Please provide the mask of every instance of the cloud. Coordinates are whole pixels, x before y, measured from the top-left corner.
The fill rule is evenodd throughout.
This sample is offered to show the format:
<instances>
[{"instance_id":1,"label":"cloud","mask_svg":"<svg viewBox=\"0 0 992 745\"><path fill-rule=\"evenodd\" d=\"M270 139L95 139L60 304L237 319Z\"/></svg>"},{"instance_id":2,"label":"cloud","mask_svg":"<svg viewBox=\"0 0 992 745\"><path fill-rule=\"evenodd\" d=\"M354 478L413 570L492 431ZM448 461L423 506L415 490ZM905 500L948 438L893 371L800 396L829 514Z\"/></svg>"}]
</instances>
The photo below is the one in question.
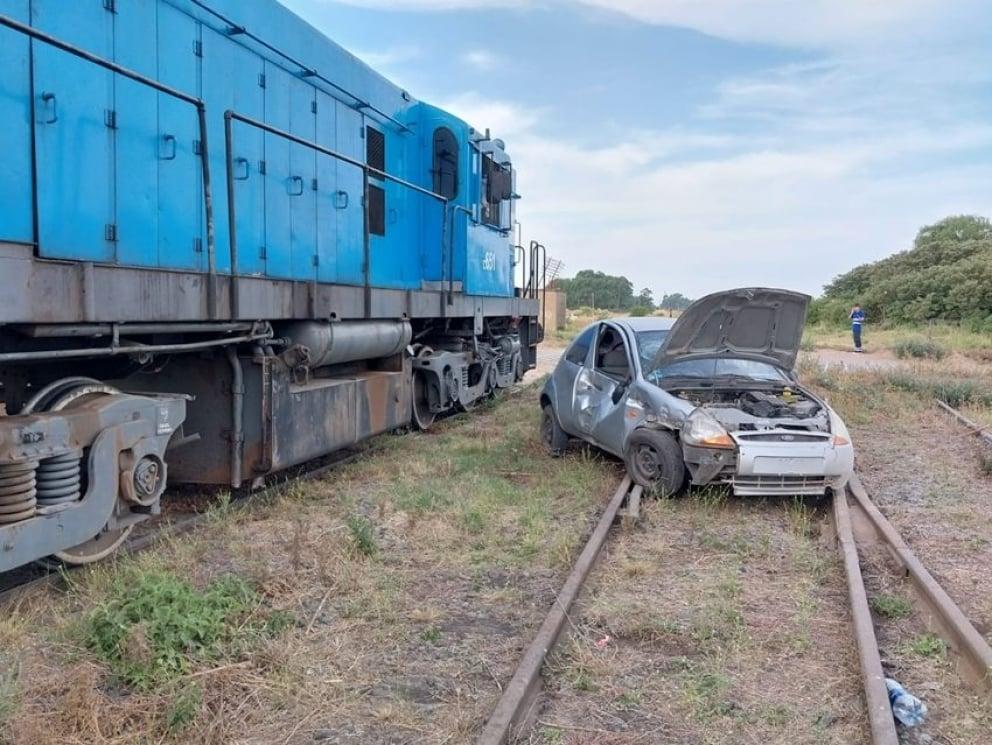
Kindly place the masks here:
<instances>
[{"instance_id":1,"label":"cloud","mask_svg":"<svg viewBox=\"0 0 992 745\"><path fill-rule=\"evenodd\" d=\"M979 41L986 36L992 17L988 4L983 0L540 0L534 3L523 0L324 0L371 8L416 11L444 11L489 8L516 8L527 9L572 5L622 15L639 22L692 29L712 36L743 42L767 43L789 47L824 48L873 47L882 38L910 49L922 41L949 40L967 36Z\"/></svg>"},{"instance_id":2,"label":"cloud","mask_svg":"<svg viewBox=\"0 0 992 745\"><path fill-rule=\"evenodd\" d=\"M469 92L453 97L440 100L437 105L441 108L452 113L480 131L490 128L494 136L502 138L511 138L533 131L541 116L541 110L532 107L528 108L520 107L508 102L500 101L477 92Z\"/></svg>"},{"instance_id":3,"label":"cloud","mask_svg":"<svg viewBox=\"0 0 992 745\"><path fill-rule=\"evenodd\" d=\"M951 213L979 210L986 206L979 197L992 192L992 173L978 165L939 165L948 157L992 146L992 125L959 123L938 127L899 123L864 137L864 133L796 144L771 137L751 141L738 135L707 135L680 129L634 132L629 139L604 146L540 132L541 115L509 102L494 102L472 92L442 104L479 126L488 126L505 139L518 171L518 214L526 237L546 241L550 254L566 262L566 275L587 267L624 275L659 292L678 291L696 295L723 287L748 284L772 284L818 293L823 283L852 266L907 247L919 226ZM896 172L908 158L934 158L937 166L919 166L908 178Z\"/></svg>"},{"instance_id":4,"label":"cloud","mask_svg":"<svg viewBox=\"0 0 992 745\"><path fill-rule=\"evenodd\" d=\"M880 38L911 44L919 39L964 32L978 34L977 28L968 27L967 20L989 19L988 9L981 0L783 0L580 0L583 4L625 14L632 18L649 23L689 28L714 36L737 41L769 43L792 47L843 47L876 44Z\"/></svg>"},{"instance_id":5,"label":"cloud","mask_svg":"<svg viewBox=\"0 0 992 745\"><path fill-rule=\"evenodd\" d=\"M419 46L411 45L403 45L374 50L353 50L353 54L374 69L385 69L422 57L422 51Z\"/></svg>"},{"instance_id":6,"label":"cloud","mask_svg":"<svg viewBox=\"0 0 992 745\"><path fill-rule=\"evenodd\" d=\"M498 55L488 50L482 49L475 49L463 53L460 58L466 64L478 71L483 72L487 72L495 69L505 64L505 61Z\"/></svg>"}]
</instances>

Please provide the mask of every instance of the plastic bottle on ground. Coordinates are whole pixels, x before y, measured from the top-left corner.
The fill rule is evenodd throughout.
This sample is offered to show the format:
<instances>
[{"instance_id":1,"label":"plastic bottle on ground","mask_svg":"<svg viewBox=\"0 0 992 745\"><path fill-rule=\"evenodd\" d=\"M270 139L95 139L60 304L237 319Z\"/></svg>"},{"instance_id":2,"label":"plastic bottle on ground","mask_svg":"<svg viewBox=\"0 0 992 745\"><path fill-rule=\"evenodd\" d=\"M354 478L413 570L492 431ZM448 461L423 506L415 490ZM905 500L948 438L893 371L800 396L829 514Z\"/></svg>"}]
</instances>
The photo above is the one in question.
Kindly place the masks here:
<instances>
[{"instance_id":1,"label":"plastic bottle on ground","mask_svg":"<svg viewBox=\"0 0 992 745\"><path fill-rule=\"evenodd\" d=\"M911 694L898 682L887 677L885 681L893 714L896 720L907 727L914 727L923 723L927 713L926 705L922 701Z\"/></svg>"}]
</instances>

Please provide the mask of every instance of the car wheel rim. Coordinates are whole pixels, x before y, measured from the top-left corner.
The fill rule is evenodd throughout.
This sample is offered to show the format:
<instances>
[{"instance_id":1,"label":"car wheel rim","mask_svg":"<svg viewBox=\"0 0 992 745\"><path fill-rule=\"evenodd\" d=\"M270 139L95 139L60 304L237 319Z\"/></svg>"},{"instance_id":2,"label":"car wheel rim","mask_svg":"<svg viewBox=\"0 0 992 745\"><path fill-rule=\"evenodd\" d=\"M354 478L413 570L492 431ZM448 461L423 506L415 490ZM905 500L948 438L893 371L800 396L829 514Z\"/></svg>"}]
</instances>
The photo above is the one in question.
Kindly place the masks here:
<instances>
[{"instance_id":1,"label":"car wheel rim","mask_svg":"<svg viewBox=\"0 0 992 745\"><path fill-rule=\"evenodd\" d=\"M652 448L643 444L635 451L635 466L640 473L646 480L651 481L658 479L661 471L656 451Z\"/></svg>"}]
</instances>

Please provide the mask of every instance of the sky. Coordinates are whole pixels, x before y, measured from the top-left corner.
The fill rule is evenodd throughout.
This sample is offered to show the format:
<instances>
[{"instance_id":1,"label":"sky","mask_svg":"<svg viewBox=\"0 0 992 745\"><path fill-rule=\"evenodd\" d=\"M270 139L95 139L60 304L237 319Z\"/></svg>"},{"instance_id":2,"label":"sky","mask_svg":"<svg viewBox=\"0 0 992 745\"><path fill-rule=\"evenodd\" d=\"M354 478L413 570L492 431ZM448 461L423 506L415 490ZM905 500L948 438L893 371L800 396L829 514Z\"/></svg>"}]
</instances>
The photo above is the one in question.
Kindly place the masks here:
<instances>
[{"instance_id":1,"label":"sky","mask_svg":"<svg viewBox=\"0 0 992 745\"><path fill-rule=\"evenodd\" d=\"M677 291L691 297L735 286L777 286L819 294L824 284L851 267L909 248L919 227L952 214L992 214L992 3L985 0L390 0L281 0L284 4L419 99L447 109L505 141L518 173L518 214L525 241L540 239L569 276L584 268L624 275L656 296Z\"/></svg>"}]
</instances>

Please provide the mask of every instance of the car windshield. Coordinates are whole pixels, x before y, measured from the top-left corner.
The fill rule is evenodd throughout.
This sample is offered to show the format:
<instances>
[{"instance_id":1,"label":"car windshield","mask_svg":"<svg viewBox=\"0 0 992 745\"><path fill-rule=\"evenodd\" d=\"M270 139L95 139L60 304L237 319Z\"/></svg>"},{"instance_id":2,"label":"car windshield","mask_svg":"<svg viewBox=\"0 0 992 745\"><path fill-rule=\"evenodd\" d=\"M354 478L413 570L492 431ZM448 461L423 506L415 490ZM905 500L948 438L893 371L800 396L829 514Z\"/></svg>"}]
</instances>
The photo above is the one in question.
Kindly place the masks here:
<instances>
[{"instance_id":1,"label":"car windshield","mask_svg":"<svg viewBox=\"0 0 992 745\"><path fill-rule=\"evenodd\" d=\"M639 358L642 370L648 370L651 366L661 346L668 334L668 330L652 330L636 332L635 335Z\"/></svg>"},{"instance_id":2,"label":"car windshield","mask_svg":"<svg viewBox=\"0 0 992 745\"><path fill-rule=\"evenodd\" d=\"M779 368L765 362L735 358L705 358L677 361L653 370L646 378L652 382L659 383L664 379L683 378L704 379L727 378L744 378L754 380L777 382L790 382L788 375Z\"/></svg>"}]
</instances>

